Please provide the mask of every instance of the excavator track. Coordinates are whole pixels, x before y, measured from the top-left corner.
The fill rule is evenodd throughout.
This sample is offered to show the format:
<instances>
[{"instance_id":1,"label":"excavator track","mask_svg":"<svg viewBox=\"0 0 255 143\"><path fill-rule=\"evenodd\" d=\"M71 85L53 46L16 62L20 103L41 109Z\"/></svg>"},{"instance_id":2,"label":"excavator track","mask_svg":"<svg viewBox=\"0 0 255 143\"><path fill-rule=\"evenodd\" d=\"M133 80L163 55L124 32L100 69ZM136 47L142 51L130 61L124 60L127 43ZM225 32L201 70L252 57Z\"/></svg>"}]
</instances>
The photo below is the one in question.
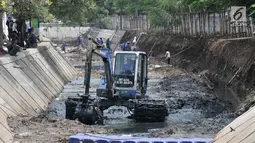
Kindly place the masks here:
<instances>
[{"instance_id":1,"label":"excavator track","mask_svg":"<svg viewBox=\"0 0 255 143\"><path fill-rule=\"evenodd\" d=\"M134 119L138 122L164 122L166 117L167 115L168 117L168 111L166 103L164 100L155 100L145 99L141 99L136 102L134 110Z\"/></svg>"}]
</instances>

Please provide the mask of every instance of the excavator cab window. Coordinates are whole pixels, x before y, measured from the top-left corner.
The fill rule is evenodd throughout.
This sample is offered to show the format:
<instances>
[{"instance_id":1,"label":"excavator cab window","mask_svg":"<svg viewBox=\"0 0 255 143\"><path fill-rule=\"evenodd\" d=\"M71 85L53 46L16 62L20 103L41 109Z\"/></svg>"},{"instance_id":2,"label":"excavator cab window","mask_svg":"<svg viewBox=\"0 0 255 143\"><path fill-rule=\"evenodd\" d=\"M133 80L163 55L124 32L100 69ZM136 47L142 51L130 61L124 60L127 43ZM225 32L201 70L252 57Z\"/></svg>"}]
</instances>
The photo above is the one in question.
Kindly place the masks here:
<instances>
[{"instance_id":1,"label":"excavator cab window","mask_svg":"<svg viewBox=\"0 0 255 143\"><path fill-rule=\"evenodd\" d=\"M118 53L117 55L116 53L115 62L114 79L115 86L118 87L127 87L131 88L134 86L134 82L136 70L135 71L136 63L136 54L132 53Z\"/></svg>"}]
</instances>

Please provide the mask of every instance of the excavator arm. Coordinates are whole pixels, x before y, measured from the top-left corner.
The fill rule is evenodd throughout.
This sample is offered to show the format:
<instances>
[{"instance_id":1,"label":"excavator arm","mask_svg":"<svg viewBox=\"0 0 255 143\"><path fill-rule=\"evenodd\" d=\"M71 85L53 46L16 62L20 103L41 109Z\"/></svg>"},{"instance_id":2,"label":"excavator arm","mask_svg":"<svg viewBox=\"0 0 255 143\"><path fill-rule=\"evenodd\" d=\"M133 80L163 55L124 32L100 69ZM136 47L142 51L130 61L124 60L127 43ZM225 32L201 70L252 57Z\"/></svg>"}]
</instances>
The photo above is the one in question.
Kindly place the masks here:
<instances>
[{"instance_id":1,"label":"excavator arm","mask_svg":"<svg viewBox=\"0 0 255 143\"><path fill-rule=\"evenodd\" d=\"M90 81L91 76L92 62L93 54L97 55L97 56L101 57L102 60L104 64L104 70L106 81L106 91L109 98L113 97L113 81L112 77L111 66L109 61L107 57L95 51L95 50L92 45L88 52L87 58L85 66L85 76L84 80L85 90L85 95L89 95ZM96 47L100 47L99 46L94 40L95 39L88 39L91 40Z\"/></svg>"}]
</instances>

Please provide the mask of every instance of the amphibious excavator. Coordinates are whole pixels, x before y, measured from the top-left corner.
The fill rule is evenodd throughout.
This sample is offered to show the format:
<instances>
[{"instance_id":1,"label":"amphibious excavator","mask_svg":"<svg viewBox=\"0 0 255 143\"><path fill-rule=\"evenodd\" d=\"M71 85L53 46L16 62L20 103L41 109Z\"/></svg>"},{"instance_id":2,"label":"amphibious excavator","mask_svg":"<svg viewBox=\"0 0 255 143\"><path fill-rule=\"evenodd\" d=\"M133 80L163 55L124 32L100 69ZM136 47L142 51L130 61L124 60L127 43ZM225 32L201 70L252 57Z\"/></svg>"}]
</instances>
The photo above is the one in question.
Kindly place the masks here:
<instances>
[{"instance_id":1,"label":"amphibious excavator","mask_svg":"<svg viewBox=\"0 0 255 143\"><path fill-rule=\"evenodd\" d=\"M168 114L167 103L163 100L150 99L146 94L147 87L148 81L148 58L145 52L139 51L115 51L112 58L110 50L106 48L102 48L93 38L89 38L89 46L86 57L84 83L85 91L83 95L72 97L68 97L65 103L66 105L66 119L76 120L77 119L81 122L85 124L103 124L103 111L107 109L112 106L124 106L130 111L132 119L138 122L164 122L166 117ZM90 95L89 91L90 89L90 82L92 66L92 59L93 55L99 56L102 60L104 64L104 73L100 79L99 85L96 91L96 95Z\"/></svg>"}]
</instances>

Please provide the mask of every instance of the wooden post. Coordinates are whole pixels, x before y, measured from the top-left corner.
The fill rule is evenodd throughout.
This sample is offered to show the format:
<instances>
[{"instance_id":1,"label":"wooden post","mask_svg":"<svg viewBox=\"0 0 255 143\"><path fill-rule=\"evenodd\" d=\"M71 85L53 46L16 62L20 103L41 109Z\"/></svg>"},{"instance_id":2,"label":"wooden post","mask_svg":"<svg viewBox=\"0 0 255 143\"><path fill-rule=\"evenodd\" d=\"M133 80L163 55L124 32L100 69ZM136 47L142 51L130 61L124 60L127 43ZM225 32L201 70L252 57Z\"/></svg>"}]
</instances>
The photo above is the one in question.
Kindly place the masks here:
<instances>
[{"instance_id":1,"label":"wooden post","mask_svg":"<svg viewBox=\"0 0 255 143\"><path fill-rule=\"evenodd\" d=\"M254 31L253 26L253 22L251 17L249 18L250 22L251 35L253 38L253 29Z\"/></svg>"},{"instance_id":2,"label":"wooden post","mask_svg":"<svg viewBox=\"0 0 255 143\"><path fill-rule=\"evenodd\" d=\"M244 37L245 37L244 27L245 26L241 25L241 36Z\"/></svg>"},{"instance_id":3,"label":"wooden post","mask_svg":"<svg viewBox=\"0 0 255 143\"><path fill-rule=\"evenodd\" d=\"M250 28L249 30L250 25L249 18L247 21L246 32L247 30L247 37L251 36L250 35Z\"/></svg>"},{"instance_id":4,"label":"wooden post","mask_svg":"<svg viewBox=\"0 0 255 143\"><path fill-rule=\"evenodd\" d=\"M185 29L186 32L186 36L189 36L190 35L190 31L189 20L189 14L187 14L189 13L185 14L185 16L186 30Z\"/></svg>"},{"instance_id":5,"label":"wooden post","mask_svg":"<svg viewBox=\"0 0 255 143\"><path fill-rule=\"evenodd\" d=\"M186 35L186 26L185 22L186 24L185 18L185 14L182 14L183 23L182 21L183 30L182 33L183 31L182 35Z\"/></svg>"},{"instance_id":6,"label":"wooden post","mask_svg":"<svg viewBox=\"0 0 255 143\"><path fill-rule=\"evenodd\" d=\"M216 13L214 11L213 16L213 35L216 35Z\"/></svg>"},{"instance_id":7,"label":"wooden post","mask_svg":"<svg viewBox=\"0 0 255 143\"><path fill-rule=\"evenodd\" d=\"M176 34L178 35L180 31L180 20L178 16L177 15L175 20L177 25L177 29Z\"/></svg>"},{"instance_id":8,"label":"wooden post","mask_svg":"<svg viewBox=\"0 0 255 143\"><path fill-rule=\"evenodd\" d=\"M229 33L230 26L230 22L229 18L230 14L228 10L226 14L225 13L226 17L226 34L229 35L231 34L229 34L230 32Z\"/></svg>"},{"instance_id":9,"label":"wooden post","mask_svg":"<svg viewBox=\"0 0 255 143\"><path fill-rule=\"evenodd\" d=\"M185 14L182 15L183 19L183 35L186 36L187 34L187 30L186 25L187 27L186 23L187 25L186 16Z\"/></svg>"},{"instance_id":10,"label":"wooden post","mask_svg":"<svg viewBox=\"0 0 255 143\"><path fill-rule=\"evenodd\" d=\"M192 31L194 30L193 27L193 21L194 23L193 15L194 14L190 13L190 22L191 26L190 24L191 30L191 36L194 36L194 32Z\"/></svg>"},{"instance_id":11,"label":"wooden post","mask_svg":"<svg viewBox=\"0 0 255 143\"><path fill-rule=\"evenodd\" d=\"M177 29L176 34L178 35L180 32L180 24L181 26L180 20L178 16L177 15L175 20L177 25Z\"/></svg>"},{"instance_id":12,"label":"wooden post","mask_svg":"<svg viewBox=\"0 0 255 143\"><path fill-rule=\"evenodd\" d=\"M206 13L203 13L203 27L204 33L203 31L203 36L206 36Z\"/></svg>"},{"instance_id":13,"label":"wooden post","mask_svg":"<svg viewBox=\"0 0 255 143\"><path fill-rule=\"evenodd\" d=\"M225 34L228 35L228 16L226 14L226 10L224 15L225 19Z\"/></svg>"},{"instance_id":14,"label":"wooden post","mask_svg":"<svg viewBox=\"0 0 255 143\"><path fill-rule=\"evenodd\" d=\"M180 25L179 30L179 35L181 35L183 30L183 24L181 15L179 13L179 21Z\"/></svg>"},{"instance_id":15,"label":"wooden post","mask_svg":"<svg viewBox=\"0 0 255 143\"><path fill-rule=\"evenodd\" d=\"M179 14L178 18L179 17L180 26L180 30L179 35L182 35L183 29L183 21L182 23L183 20L180 14Z\"/></svg>"},{"instance_id":16,"label":"wooden post","mask_svg":"<svg viewBox=\"0 0 255 143\"><path fill-rule=\"evenodd\" d=\"M222 14L222 18L223 22L222 21L223 27L222 26L223 34L224 36L225 34L225 21L226 23L225 18L225 10Z\"/></svg>"},{"instance_id":17,"label":"wooden post","mask_svg":"<svg viewBox=\"0 0 255 143\"><path fill-rule=\"evenodd\" d=\"M186 14L183 14L183 18L184 22L183 20L184 24L184 36L187 36L188 35L187 24Z\"/></svg>"},{"instance_id":18,"label":"wooden post","mask_svg":"<svg viewBox=\"0 0 255 143\"><path fill-rule=\"evenodd\" d=\"M199 17L198 21L199 19L199 34L201 37L202 33L202 25L201 12L198 13L198 19Z\"/></svg>"},{"instance_id":19,"label":"wooden post","mask_svg":"<svg viewBox=\"0 0 255 143\"><path fill-rule=\"evenodd\" d=\"M192 36L192 32L191 19L191 13L188 14L189 22L189 36Z\"/></svg>"},{"instance_id":20,"label":"wooden post","mask_svg":"<svg viewBox=\"0 0 255 143\"><path fill-rule=\"evenodd\" d=\"M219 16L220 28L220 35L223 35L223 31L222 33L223 29L222 31L223 27L222 29L223 24L222 26L223 23L222 18L222 12L219 12Z\"/></svg>"},{"instance_id":21,"label":"wooden post","mask_svg":"<svg viewBox=\"0 0 255 143\"><path fill-rule=\"evenodd\" d=\"M195 29L195 36L199 35L198 34L198 13L195 13L194 15Z\"/></svg>"},{"instance_id":22,"label":"wooden post","mask_svg":"<svg viewBox=\"0 0 255 143\"><path fill-rule=\"evenodd\" d=\"M168 34L172 35L173 33L173 15L171 15L170 20L169 18L170 24L168 26L168 31L169 29Z\"/></svg>"},{"instance_id":23,"label":"wooden post","mask_svg":"<svg viewBox=\"0 0 255 143\"><path fill-rule=\"evenodd\" d=\"M185 14L185 18L186 28L185 32L186 30L186 36L189 36L190 32L189 19L189 14Z\"/></svg>"},{"instance_id":24,"label":"wooden post","mask_svg":"<svg viewBox=\"0 0 255 143\"><path fill-rule=\"evenodd\" d=\"M149 20L147 14L146 17L146 25L147 31L148 33L149 25Z\"/></svg>"},{"instance_id":25,"label":"wooden post","mask_svg":"<svg viewBox=\"0 0 255 143\"><path fill-rule=\"evenodd\" d=\"M241 30L241 26L238 25L238 37L240 38L242 35Z\"/></svg>"},{"instance_id":26,"label":"wooden post","mask_svg":"<svg viewBox=\"0 0 255 143\"><path fill-rule=\"evenodd\" d=\"M210 12L208 12L207 15L207 21L208 19L207 23L209 24L207 24L208 28L208 31L207 36L210 36Z\"/></svg>"},{"instance_id":27,"label":"wooden post","mask_svg":"<svg viewBox=\"0 0 255 143\"><path fill-rule=\"evenodd\" d=\"M227 14L228 28L228 33L231 33L231 22L230 15L230 11L229 9Z\"/></svg>"}]
</instances>

